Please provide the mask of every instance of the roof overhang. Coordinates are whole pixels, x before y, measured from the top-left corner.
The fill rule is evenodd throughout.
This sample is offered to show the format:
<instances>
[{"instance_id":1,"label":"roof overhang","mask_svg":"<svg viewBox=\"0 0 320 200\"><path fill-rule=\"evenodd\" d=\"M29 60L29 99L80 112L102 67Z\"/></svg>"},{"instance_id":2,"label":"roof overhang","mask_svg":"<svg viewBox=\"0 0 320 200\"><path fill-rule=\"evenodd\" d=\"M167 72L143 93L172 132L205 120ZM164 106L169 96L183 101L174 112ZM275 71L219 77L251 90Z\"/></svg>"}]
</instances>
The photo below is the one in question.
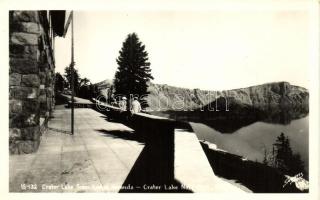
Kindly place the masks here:
<instances>
[{"instance_id":1,"label":"roof overhang","mask_svg":"<svg viewBox=\"0 0 320 200\"><path fill-rule=\"evenodd\" d=\"M55 11L50 11L51 20L52 24L52 28L55 34L58 36L62 37L64 34L64 29L65 21L66 11L62 10L53 10Z\"/></svg>"}]
</instances>

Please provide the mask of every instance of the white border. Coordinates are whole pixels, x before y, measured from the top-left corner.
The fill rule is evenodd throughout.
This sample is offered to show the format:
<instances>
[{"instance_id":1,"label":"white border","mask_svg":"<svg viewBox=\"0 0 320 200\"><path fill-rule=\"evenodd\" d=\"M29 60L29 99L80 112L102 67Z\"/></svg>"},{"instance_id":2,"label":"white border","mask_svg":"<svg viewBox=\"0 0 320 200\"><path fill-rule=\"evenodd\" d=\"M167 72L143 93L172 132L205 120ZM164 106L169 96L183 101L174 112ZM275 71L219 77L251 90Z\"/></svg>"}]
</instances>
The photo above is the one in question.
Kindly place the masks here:
<instances>
[{"instance_id":1,"label":"white border","mask_svg":"<svg viewBox=\"0 0 320 200\"><path fill-rule=\"evenodd\" d=\"M177 0L147 1L149 0L129 1L106 1L92 0L88 1L82 0L75 1L69 0L58 0L52 1L30 0L23 1L13 0L0 0L0 17L1 21L0 32L1 36L0 40L1 48L0 60L1 64L0 81L0 91L7 95L1 95L0 108L1 114L0 127L1 132L0 137L1 145L0 164L1 162L0 173L1 180L0 185L0 199L48 199L75 199L79 200L92 198L97 199L122 199L126 198L135 199L204 199L217 199L221 200L228 199L262 199L264 200L277 199L303 200L320 199L319 192L320 187L319 176L320 159L319 158L319 110L319 84L319 2L315 0L277 0L279 1L265 0L198 0L182 1ZM8 71L9 67L8 42L8 10L38 10L40 9L89 10L134 10L139 11L146 10L150 11L157 10L195 10L199 11L212 10L260 10L279 9L296 10L307 9L310 14L310 47L312 51L310 55L310 64L309 68L310 76L310 110L309 117L310 123L309 130L310 140L309 144L310 176L310 190L309 194L248 194L235 196L234 194L217 194L213 193L207 194L118 194L93 193L75 194L71 193L63 194L58 193L50 194L24 194L8 193L9 172L8 165L8 98Z\"/></svg>"}]
</instances>

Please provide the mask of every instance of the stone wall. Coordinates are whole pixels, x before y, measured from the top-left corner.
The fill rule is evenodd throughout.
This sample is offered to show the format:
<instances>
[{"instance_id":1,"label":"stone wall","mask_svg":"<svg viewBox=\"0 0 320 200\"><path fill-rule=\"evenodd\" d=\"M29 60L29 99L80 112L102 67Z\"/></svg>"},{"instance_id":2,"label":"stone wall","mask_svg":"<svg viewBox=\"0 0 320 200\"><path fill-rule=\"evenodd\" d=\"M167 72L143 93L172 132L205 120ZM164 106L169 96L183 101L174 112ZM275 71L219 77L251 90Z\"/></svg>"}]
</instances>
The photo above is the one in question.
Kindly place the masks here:
<instances>
[{"instance_id":1,"label":"stone wall","mask_svg":"<svg viewBox=\"0 0 320 200\"><path fill-rule=\"evenodd\" d=\"M54 60L51 42L49 20L47 11L9 11L9 59L10 61L9 76L9 146L11 154L31 153L36 151L39 146L42 127L46 123L54 106Z\"/></svg>"}]
</instances>

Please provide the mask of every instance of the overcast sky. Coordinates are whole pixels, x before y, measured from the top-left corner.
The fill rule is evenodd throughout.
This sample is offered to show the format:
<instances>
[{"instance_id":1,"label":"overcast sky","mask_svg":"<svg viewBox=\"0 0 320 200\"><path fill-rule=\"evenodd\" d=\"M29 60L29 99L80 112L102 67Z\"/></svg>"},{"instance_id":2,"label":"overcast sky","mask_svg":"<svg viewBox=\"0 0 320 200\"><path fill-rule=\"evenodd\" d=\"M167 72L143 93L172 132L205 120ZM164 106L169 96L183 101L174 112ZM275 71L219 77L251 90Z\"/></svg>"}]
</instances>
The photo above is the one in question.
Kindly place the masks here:
<instances>
[{"instance_id":1,"label":"overcast sky","mask_svg":"<svg viewBox=\"0 0 320 200\"><path fill-rule=\"evenodd\" d=\"M129 33L136 32L149 54L154 82L183 87L216 90L230 89L250 86L275 81L287 81L293 84L308 88L308 72L310 48L308 20L309 20L308 12L302 8L287 9L283 7L275 9L227 9L197 10L191 11L181 10L125 11L76 11L74 15L75 53L76 67L81 75L90 79L93 83L108 79L113 79L117 66L116 60L124 40ZM69 34L64 38L56 38L55 46L56 52L56 71L63 72L65 67L70 63L70 29Z\"/></svg>"}]
</instances>

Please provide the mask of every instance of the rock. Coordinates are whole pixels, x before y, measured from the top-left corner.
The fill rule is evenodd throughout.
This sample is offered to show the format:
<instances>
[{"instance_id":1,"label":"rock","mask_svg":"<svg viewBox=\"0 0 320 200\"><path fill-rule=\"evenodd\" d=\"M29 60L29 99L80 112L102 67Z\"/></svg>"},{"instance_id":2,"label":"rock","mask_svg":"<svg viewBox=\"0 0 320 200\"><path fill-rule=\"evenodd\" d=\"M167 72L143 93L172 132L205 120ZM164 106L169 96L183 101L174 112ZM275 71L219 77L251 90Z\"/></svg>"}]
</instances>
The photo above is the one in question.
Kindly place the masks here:
<instances>
[{"instance_id":1,"label":"rock","mask_svg":"<svg viewBox=\"0 0 320 200\"><path fill-rule=\"evenodd\" d=\"M46 73L45 72L41 72L40 70L39 75L41 85L43 85L43 87L46 82Z\"/></svg>"},{"instance_id":2,"label":"rock","mask_svg":"<svg viewBox=\"0 0 320 200\"><path fill-rule=\"evenodd\" d=\"M46 89L46 95L48 98L52 98L53 94L53 92L51 88L49 87L47 88Z\"/></svg>"},{"instance_id":3,"label":"rock","mask_svg":"<svg viewBox=\"0 0 320 200\"><path fill-rule=\"evenodd\" d=\"M39 116L35 114L31 114L26 118L26 122L27 126L31 126L38 125L39 123Z\"/></svg>"},{"instance_id":4,"label":"rock","mask_svg":"<svg viewBox=\"0 0 320 200\"><path fill-rule=\"evenodd\" d=\"M40 102L40 107L41 115L45 114L46 110L50 109L49 108L47 105L47 99L45 99L45 100Z\"/></svg>"},{"instance_id":5,"label":"rock","mask_svg":"<svg viewBox=\"0 0 320 200\"><path fill-rule=\"evenodd\" d=\"M33 60L35 61L38 60L38 50L37 46L33 45L24 45L14 44L10 44L9 47L10 57L23 58Z\"/></svg>"},{"instance_id":6,"label":"rock","mask_svg":"<svg viewBox=\"0 0 320 200\"><path fill-rule=\"evenodd\" d=\"M22 112L22 101L20 100L9 100L9 113L18 113Z\"/></svg>"},{"instance_id":7,"label":"rock","mask_svg":"<svg viewBox=\"0 0 320 200\"><path fill-rule=\"evenodd\" d=\"M38 23L30 22L21 22L19 23L15 23L10 25L10 32L21 32L32 33L39 34L40 32L40 27Z\"/></svg>"},{"instance_id":8,"label":"rock","mask_svg":"<svg viewBox=\"0 0 320 200\"><path fill-rule=\"evenodd\" d=\"M35 100L22 101L22 111L25 113L35 113L39 110L40 106L39 101L38 99L33 99Z\"/></svg>"},{"instance_id":9,"label":"rock","mask_svg":"<svg viewBox=\"0 0 320 200\"><path fill-rule=\"evenodd\" d=\"M23 153L28 154L36 151L34 142L32 141L20 141L18 145L19 151L19 153Z\"/></svg>"},{"instance_id":10,"label":"rock","mask_svg":"<svg viewBox=\"0 0 320 200\"><path fill-rule=\"evenodd\" d=\"M35 126L33 127L22 128L21 131L21 136L23 140L39 140L40 138L40 127L38 126Z\"/></svg>"},{"instance_id":11,"label":"rock","mask_svg":"<svg viewBox=\"0 0 320 200\"><path fill-rule=\"evenodd\" d=\"M46 100L47 98L45 93L39 96L39 102L41 103L46 102Z\"/></svg>"},{"instance_id":12,"label":"rock","mask_svg":"<svg viewBox=\"0 0 320 200\"><path fill-rule=\"evenodd\" d=\"M244 105L263 110L268 110L273 107L286 106L302 106L308 105L309 95L307 89L300 87L291 85L286 82L279 82L277 83L271 83L245 88L222 91L205 91L197 89L192 91L188 89L150 83L148 90L150 93L147 98L147 101L151 109L157 110L159 107L164 110L174 110L176 109L169 106L174 104L172 103L178 101L177 96L182 96L185 109L189 110L202 108L202 106L206 106L213 102L221 96L228 100L232 99L240 105Z\"/></svg>"},{"instance_id":13,"label":"rock","mask_svg":"<svg viewBox=\"0 0 320 200\"><path fill-rule=\"evenodd\" d=\"M10 44L27 45L37 45L38 43L38 36L37 34L29 33L19 32L16 32L12 33L10 42L12 43Z\"/></svg>"},{"instance_id":14,"label":"rock","mask_svg":"<svg viewBox=\"0 0 320 200\"><path fill-rule=\"evenodd\" d=\"M20 139L21 137L21 130L17 128L9 128L9 140L13 140Z\"/></svg>"},{"instance_id":15,"label":"rock","mask_svg":"<svg viewBox=\"0 0 320 200\"><path fill-rule=\"evenodd\" d=\"M19 154L18 142L14 140L9 140L9 153L12 154Z\"/></svg>"},{"instance_id":16,"label":"rock","mask_svg":"<svg viewBox=\"0 0 320 200\"><path fill-rule=\"evenodd\" d=\"M51 71L47 71L46 78L46 85L45 83L46 87L50 87L52 83L52 82L53 78L52 80L53 75L52 77L53 73L52 75Z\"/></svg>"},{"instance_id":17,"label":"rock","mask_svg":"<svg viewBox=\"0 0 320 200\"><path fill-rule=\"evenodd\" d=\"M280 82L270 83L244 88L221 91L211 91L196 89L190 89L171 86L164 84L156 84L149 82L148 85L148 90L149 94L145 99L149 106L146 110L151 111L177 111L186 110L190 111L195 110L204 110L210 105L214 105L216 100L221 97L225 98L229 101L233 101L239 109L245 108L251 110L257 109L264 111L269 111L274 108L279 108L284 106L289 107L299 107L305 110L309 102L309 94L307 89L297 86L291 85L287 82ZM95 84L100 90L101 95L106 96L109 90L112 86L112 80L106 80ZM219 106L219 108L224 108L227 106Z\"/></svg>"},{"instance_id":18,"label":"rock","mask_svg":"<svg viewBox=\"0 0 320 200\"><path fill-rule=\"evenodd\" d=\"M37 12L31 11L10 11L10 22L18 22L16 21L21 22L21 21L24 22L38 22L39 20L38 21L38 16Z\"/></svg>"},{"instance_id":19,"label":"rock","mask_svg":"<svg viewBox=\"0 0 320 200\"><path fill-rule=\"evenodd\" d=\"M30 74L26 75L22 75L21 85L24 86L35 87L39 87L40 83L40 80L38 75L34 74Z\"/></svg>"},{"instance_id":20,"label":"rock","mask_svg":"<svg viewBox=\"0 0 320 200\"><path fill-rule=\"evenodd\" d=\"M29 74L38 74L39 70L38 68L37 61L35 60L20 58L10 58L10 71L13 73Z\"/></svg>"},{"instance_id":21,"label":"rock","mask_svg":"<svg viewBox=\"0 0 320 200\"><path fill-rule=\"evenodd\" d=\"M9 76L9 85L12 86L19 86L21 82L21 75L17 73L11 73Z\"/></svg>"},{"instance_id":22,"label":"rock","mask_svg":"<svg viewBox=\"0 0 320 200\"><path fill-rule=\"evenodd\" d=\"M10 98L11 99L15 98L16 99L33 99L37 97L39 92L39 89L37 88L28 87L18 86L10 86L9 90Z\"/></svg>"},{"instance_id":23,"label":"rock","mask_svg":"<svg viewBox=\"0 0 320 200\"><path fill-rule=\"evenodd\" d=\"M9 122L9 128L22 128L26 127L35 126L39 125L39 114L31 114L23 113L17 114L13 113L10 115Z\"/></svg>"}]
</instances>

